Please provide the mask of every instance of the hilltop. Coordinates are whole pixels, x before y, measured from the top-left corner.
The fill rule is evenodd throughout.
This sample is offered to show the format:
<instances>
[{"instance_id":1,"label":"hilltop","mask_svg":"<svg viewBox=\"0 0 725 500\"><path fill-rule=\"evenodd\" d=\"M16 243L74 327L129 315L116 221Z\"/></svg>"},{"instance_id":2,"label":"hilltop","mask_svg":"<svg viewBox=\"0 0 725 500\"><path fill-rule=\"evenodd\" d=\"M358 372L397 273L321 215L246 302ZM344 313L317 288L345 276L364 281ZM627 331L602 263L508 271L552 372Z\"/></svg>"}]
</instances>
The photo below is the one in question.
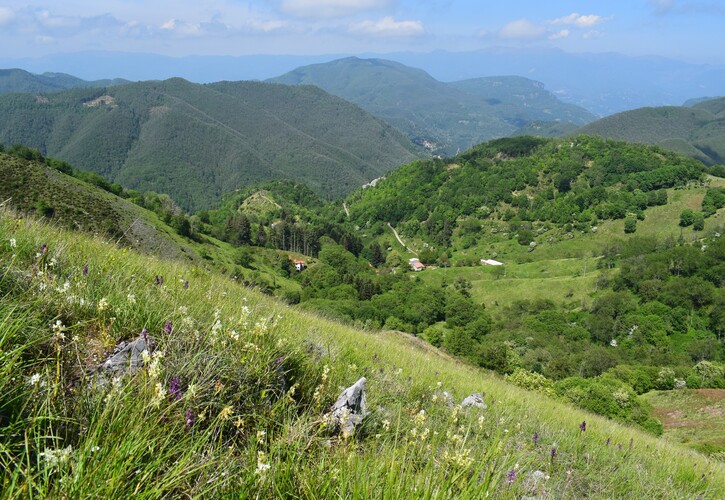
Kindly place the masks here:
<instances>
[{"instance_id":1,"label":"hilltop","mask_svg":"<svg viewBox=\"0 0 725 500\"><path fill-rule=\"evenodd\" d=\"M209 209L224 193L239 187L275 178L290 178L306 182L318 193L329 198L341 196L398 165L424 154L395 129L350 103L311 86L296 87L254 82L223 82L206 85L192 84L180 78L159 82L143 82L104 88L70 90L48 94L17 94L0 96L0 142L7 145L19 143L39 149L43 154L67 161L78 167L95 172L128 188L166 193L185 210Z\"/></svg>"},{"instance_id":2,"label":"hilltop","mask_svg":"<svg viewBox=\"0 0 725 500\"><path fill-rule=\"evenodd\" d=\"M520 77L507 76L479 78L449 83L438 81L422 70L384 59L361 59L353 57L302 67L267 81L292 85L315 85L357 104L371 113L384 119L402 131L418 144L423 144L437 154L451 155L489 139L513 134L519 129L534 121L548 121L581 125L595 119L592 113L576 105L562 103L539 82Z\"/></svg>"},{"instance_id":3,"label":"hilltop","mask_svg":"<svg viewBox=\"0 0 725 500\"><path fill-rule=\"evenodd\" d=\"M0 94L15 93L42 93L55 92L75 88L100 87L105 87L130 83L128 80L120 79L107 79L87 81L65 73L54 73L48 72L41 74L35 74L16 68L11 69L0 69Z\"/></svg>"},{"instance_id":4,"label":"hilltop","mask_svg":"<svg viewBox=\"0 0 725 500\"><path fill-rule=\"evenodd\" d=\"M587 134L593 134L620 140L657 144L667 148L697 159L708 165L725 163L725 97L696 102L691 106L674 106L642 108L624 112L603 118L582 127L577 132Z\"/></svg>"}]
</instances>

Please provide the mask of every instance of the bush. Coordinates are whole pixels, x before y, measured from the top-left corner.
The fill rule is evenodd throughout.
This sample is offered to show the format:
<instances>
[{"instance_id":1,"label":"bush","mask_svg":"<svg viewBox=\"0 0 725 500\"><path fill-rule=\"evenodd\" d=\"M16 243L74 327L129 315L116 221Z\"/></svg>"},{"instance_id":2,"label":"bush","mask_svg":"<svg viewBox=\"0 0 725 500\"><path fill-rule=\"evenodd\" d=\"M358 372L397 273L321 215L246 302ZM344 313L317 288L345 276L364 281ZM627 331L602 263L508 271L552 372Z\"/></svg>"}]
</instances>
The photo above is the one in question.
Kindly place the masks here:
<instances>
[{"instance_id":1,"label":"bush","mask_svg":"<svg viewBox=\"0 0 725 500\"><path fill-rule=\"evenodd\" d=\"M528 390L539 392L551 396L555 395L553 382L540 373L531 372L521 368L516 368L512 374L505 376L505 380L513 384Z\"/></svg>"}]
</instances>

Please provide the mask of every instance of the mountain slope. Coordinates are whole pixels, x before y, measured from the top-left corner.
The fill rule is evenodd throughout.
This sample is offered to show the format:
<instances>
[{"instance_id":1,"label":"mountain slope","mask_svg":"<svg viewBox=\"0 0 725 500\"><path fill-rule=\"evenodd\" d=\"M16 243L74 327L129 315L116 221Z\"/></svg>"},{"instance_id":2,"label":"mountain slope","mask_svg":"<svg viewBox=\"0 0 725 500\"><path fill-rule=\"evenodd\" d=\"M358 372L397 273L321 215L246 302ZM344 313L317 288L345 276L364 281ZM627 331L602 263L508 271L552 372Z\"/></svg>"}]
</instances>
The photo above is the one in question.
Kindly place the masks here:
<instances>
[{"instance_id":1,"label":"mountain slope","mask_svg":"<svg viewBox=\"0 0 725 500\"><path fill-rule=\"evenodd\" d=\"M650 108L642 108L609 116L586 125L578 130L579 133L592 134L620 140L657 144L700 160L707 164L725 163L725 97L700 102L692 106L674 106Z\"/></svg>"},{"instance_id":2,"label":"mountain slope","mask_svg":"<svg viewBox=\"0 0 725 500\"><path fill-rule=\"evenodd\" d=\"M39 93L54 92L74 88L103 87L108 86L119 85L130 82L123 79L108 79L92 81L83 80L74 76L63 73L52 73L48 72L41 74L34 74L20 69L15 68L11 69L0 69L0 94L13 93Z\"/></svg>"},{"instance_id":3,"label":"mountain slope","mask_svg":"<svg viewBox=\"0 0 725 500\"><path fill-rule=\"evenodd\" d=\"M541 83L518 77L501 77L483 78L451 83L440 82L421 70L383 59L362 59L351 57L330 62L302 67L269 81L293 85L312 84L353 102L397 127L419 144L425 144L437 153L450 155L489 139L513 134L519 128L533 121L567 121L582 125L595 118L593 114L574 105L561 103L555 96L544 89Z\"/></svg>"},{"instance_id":4,"label":"mountain slope","mask_svg":"<svg viewBox=\"0 0 725 500\"><path fill-rule=\"evenodd\" d=\"M50 498L109 497L304 497L465 498L540 496L544 497L721 498L725 488L722 465L684 448L532 392L515 387L490 374L432 350L411 337L392 332L378 333L356 330L278 304L240 286L220 274L187 264L143 256L33 220L18 220L13 213L0 208L0 316L3 362L0 366L0 431L4 437L0 472L4 495ZM351 436L341 435L329 411L341 390L365 375L369 413ZM133 374L116 373L105 376L95 369L119 342L142 338L141 332L153 338L153 355ZM457 404L473 392L484 392L485 408L463 408ZM154 276L166 276L162 285Z\"/></svg>"},{"instance_id":5,"label":"mountain slope","mask_svg":"<svg viewBox=\"0 0 725 500\"><path fill-rule=\"evenodd\" d=\"M401 133L354 105L314 87L294 87L252 82L225 82L207 85L192 84L180 78L161 82L144 82L101 89L77 89L40 96L15 94L0 97L0 142L7 144L21 143L135 189L167 193L186 210L208 208L224 193L240 186L276 178L288 178L306 182L317 192L328 198L343 195L394 167L421 154Z\"/></svg>"}]
</instances>

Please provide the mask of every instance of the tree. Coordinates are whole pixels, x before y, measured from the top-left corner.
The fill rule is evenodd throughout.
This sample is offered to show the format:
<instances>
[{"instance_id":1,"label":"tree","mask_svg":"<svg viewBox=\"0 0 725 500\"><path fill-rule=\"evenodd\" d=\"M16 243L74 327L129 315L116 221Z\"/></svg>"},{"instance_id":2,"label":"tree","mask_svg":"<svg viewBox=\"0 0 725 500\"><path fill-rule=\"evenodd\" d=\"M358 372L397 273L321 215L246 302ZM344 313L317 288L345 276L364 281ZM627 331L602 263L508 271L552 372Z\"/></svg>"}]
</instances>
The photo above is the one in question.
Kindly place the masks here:
<instances>
[{"instance_id":1,"label":"tree","mask_svg":"<svg viewBox=\"0 0 725 500\"><path fill-rule=\"evenodd\" d=\"M637 219L635 218L637 217L632 214L628 214L624 221L624 232L628 234L633 233L636 231L636 225Z\"/></svg>"},{"instance_id":2,"label":"tree","mask_svg":"<svg viewBox=\"0 0 725 500\"><path fill-rule=\"evenodd\" d=\"M688 227L694 223L695 214L692 209L687 208L682 211L680 215L680 220L679 225L683 227Z\"/></svg>"},{"instance_id":3,"label":"tree","mask_svg":"<svg viewBox=\"0 0 725 500\"><path fill-rule=\"evenodd\" d=\"M693 230L697 231L701 231L704 229L705 219L704 214L700 212L695 212L693 218Z\"/></svg>"}]
</instances>

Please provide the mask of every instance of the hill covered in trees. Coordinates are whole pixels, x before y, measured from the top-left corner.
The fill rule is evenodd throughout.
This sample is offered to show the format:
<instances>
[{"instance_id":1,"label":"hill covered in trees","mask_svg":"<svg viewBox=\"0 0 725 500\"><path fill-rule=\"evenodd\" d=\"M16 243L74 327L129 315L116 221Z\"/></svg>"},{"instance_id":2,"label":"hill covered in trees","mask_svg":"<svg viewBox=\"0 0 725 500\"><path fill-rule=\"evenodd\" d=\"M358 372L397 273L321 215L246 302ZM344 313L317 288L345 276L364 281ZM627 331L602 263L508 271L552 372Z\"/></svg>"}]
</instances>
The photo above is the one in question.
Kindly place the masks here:
<instances>
[{"instance_id":1,"label":"hill covered in trees","mask_svg":"<svg viewBox=\"0 0 725 500\"><path fill-rule=\"evenodd\" d=\"M537 121L569 123L581 125L595 119L593 114L581 107L561 102L539 82L520 77L508 76L479 78L449 83L438 81L424 71L383 59L362 59L351 57L330 62L302 67L268 81L293 85L311 84L356 103L371 113L384 119L401 130L417 143L425 145L437 154L452 155L491 138L513 135L518 129Z\"/></svg>"},{"instance_id":2,"label":"hill covered in trees","mask_svg":"<svg viewBox=\"0 0 725 500\"><path fill-rule=\"evenodd\" d=\"M311 86L295 87L253 82L223 82L200 86L178 78L161 82L144 82L105 88L77 89L49 94L17 94L0 96L0 142L7 144L21 143L81 168L95 172L128 188L166 193L186 210L210 208L224 193L241 186L276 178L296 179L305 182L318 193L328 198L341 196L398 165L422 154L422 149L417 148L399 132L356 106Z\"/></svg>"},{"instance_id":3,"label":"hill covered in trees","mask_svg":"<svg viewBox=\"0 0 725 500\"><path fill-rule=\"evenodd\" d=\"M586 125L577 131L581 133L599 135L605 137L633 142L657 144L685 155L693 157L708 165L721 164L725 163L725 97L706 100L699 100L691 106L676 106L641 108L612 115Z\"/></svg>"},{"instance_id":4,"label":"hill covered in trees","mask_svg":"<svg viewBox=\"0 0 725 500\"><path fill-rule=\"evenodd\" d=\"M131 83L127 80L121 79L106 79L102 80L88 81L63 73L52 73L48 72L41 74L34 74L21 69L14 68L12 69L0 69L0 94L13 93L43 93L54 92L74 88L103 87Z\"/></svg>"}]
</instances>

